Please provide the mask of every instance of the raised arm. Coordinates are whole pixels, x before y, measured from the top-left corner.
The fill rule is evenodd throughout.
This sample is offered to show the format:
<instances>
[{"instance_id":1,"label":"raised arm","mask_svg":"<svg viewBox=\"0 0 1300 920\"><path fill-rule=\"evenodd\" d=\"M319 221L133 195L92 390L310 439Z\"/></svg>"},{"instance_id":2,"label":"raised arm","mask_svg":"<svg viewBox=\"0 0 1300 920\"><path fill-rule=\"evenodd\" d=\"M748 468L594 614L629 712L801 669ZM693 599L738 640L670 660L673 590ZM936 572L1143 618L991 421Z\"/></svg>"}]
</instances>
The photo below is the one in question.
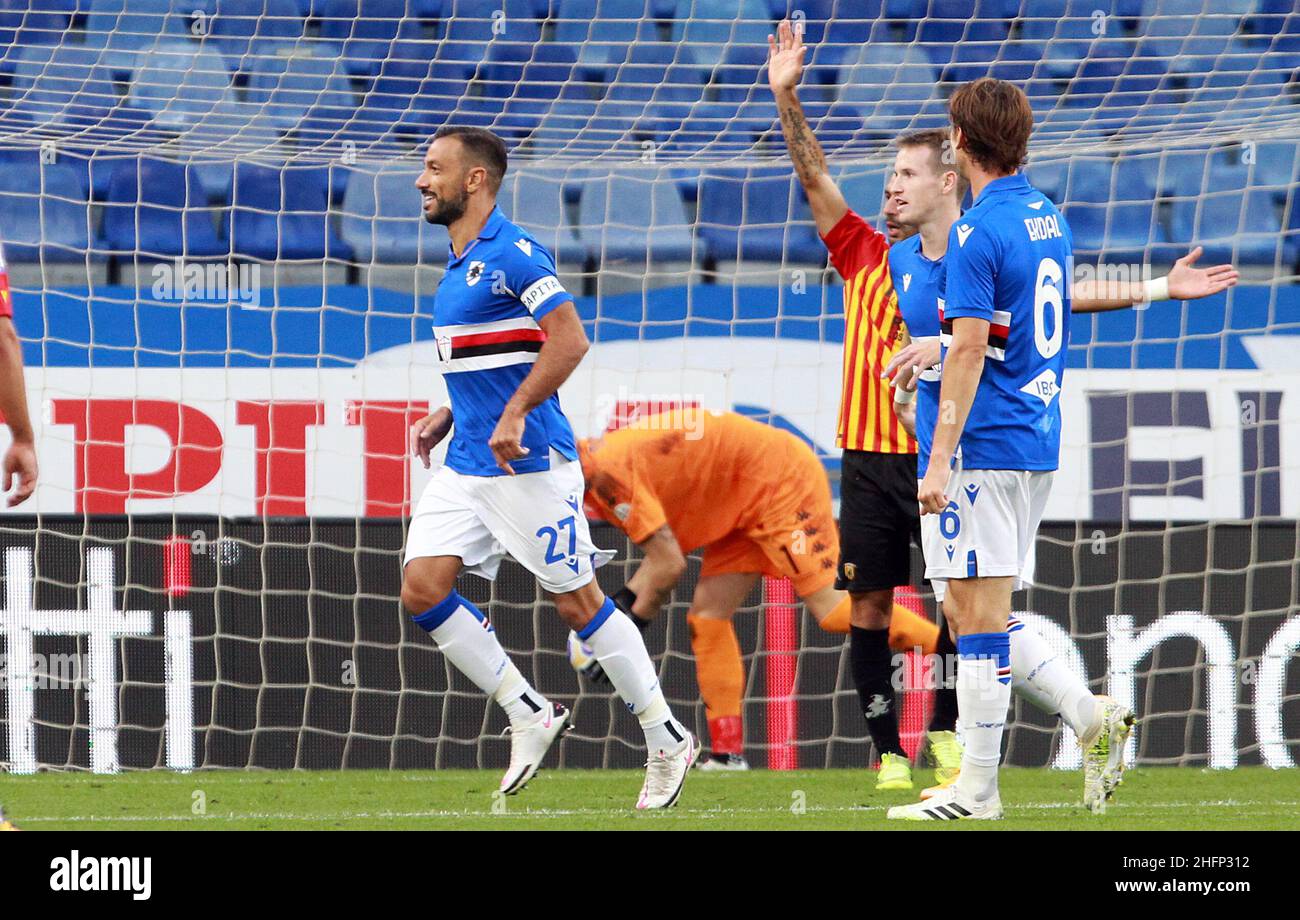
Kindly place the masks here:
<instances>
[{"instance_id":1,"label":"raised arm","mask_svg":"<svg viewBox=\"0 0 1300 920\"><path fill-rule=\"evenodd\" d=\"M824 153L805 117L796 89L802 75L805 47L800 34L785 20L779 24L777 37L769 36L768 76L778 109L785 139L796 173L805 191L819 234L826 236L849 209L846 201L829 174Z\"/></svg>"}]
</instances>

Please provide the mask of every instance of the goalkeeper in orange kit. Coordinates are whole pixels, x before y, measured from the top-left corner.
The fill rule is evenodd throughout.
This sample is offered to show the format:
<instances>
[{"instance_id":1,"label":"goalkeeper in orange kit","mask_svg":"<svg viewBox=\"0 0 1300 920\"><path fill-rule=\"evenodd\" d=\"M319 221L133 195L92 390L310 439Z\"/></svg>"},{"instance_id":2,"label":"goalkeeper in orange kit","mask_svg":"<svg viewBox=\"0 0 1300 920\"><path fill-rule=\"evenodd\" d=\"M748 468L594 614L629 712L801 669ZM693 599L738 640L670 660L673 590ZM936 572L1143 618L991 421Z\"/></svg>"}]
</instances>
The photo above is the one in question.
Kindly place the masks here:
<instances>
[{"instance_id":1,"label":"goalkeeper in orange kit","mask_svg":"<svg viewBox=\"0 0 1300 920\"><path fill-rule=\"evenodd\" d=\"M795 591L824 630L848 634L850 599L834 586L840 544L829 483L822 465L811 448L793 434L739 415L691 408L641 417L629 426L578 444L590 507L627 534L644 551L644 561L613 599L643 630L658 613L686 568L685 554L703 549L703 565L687 616L701 694L706 707L712 754L704 769L745 769L741 710L745 671L731 619L763 575L790 578ZM938 627L904 608L894 607L888 640L894 650L920 649L932 655L938 639ZM573 665L596 681L602 679L598 668L570 637Z\"/></svg>"}]
</instances>

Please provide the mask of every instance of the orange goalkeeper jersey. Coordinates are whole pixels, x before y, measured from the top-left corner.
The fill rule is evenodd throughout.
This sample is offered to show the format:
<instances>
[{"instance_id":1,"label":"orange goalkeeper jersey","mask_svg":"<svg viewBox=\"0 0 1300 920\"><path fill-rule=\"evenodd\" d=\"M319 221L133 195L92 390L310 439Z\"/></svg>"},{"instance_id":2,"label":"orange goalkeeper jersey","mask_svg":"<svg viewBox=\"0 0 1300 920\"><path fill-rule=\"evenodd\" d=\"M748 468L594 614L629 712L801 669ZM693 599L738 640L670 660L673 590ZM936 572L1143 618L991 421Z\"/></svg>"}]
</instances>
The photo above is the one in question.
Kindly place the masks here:
<instances>
[{"instance_id":1,"label":"orange goalkeeper jersey","mask_svg":"<svg viewBox=\"0 0 1300 920\"><path fill-rule=\"evenodd\" d=\"M850 209L822 239L829 251L832 264L844 280L845 333L841 397L836 445L844 449L900 454L917 452L915 444L895 415L891 385L880 377L898 346L903 325L890 273L887 238Z\"/></svg>"},{"instance_id":2,"label":"orange goalkeeper jersey","mask_svg":"<svg viewBox=\"0 0 1300 920\"><path fill-rule=\"evenodd\" d=\"M816 463L811 450L794 435L734 413L716 414L707 410L688 408L643 417L593 443L580 442L579 451L587 481L587 499L600 515L623 529L634 543L641 543L667 523L685 552L709 545L729 534L761 527L767 513L784 491L807 488L795 471L802 468L800 453L805 453ZM822 489L829 492L824 472L818 468Z\"/></svg>"}]
</instances>

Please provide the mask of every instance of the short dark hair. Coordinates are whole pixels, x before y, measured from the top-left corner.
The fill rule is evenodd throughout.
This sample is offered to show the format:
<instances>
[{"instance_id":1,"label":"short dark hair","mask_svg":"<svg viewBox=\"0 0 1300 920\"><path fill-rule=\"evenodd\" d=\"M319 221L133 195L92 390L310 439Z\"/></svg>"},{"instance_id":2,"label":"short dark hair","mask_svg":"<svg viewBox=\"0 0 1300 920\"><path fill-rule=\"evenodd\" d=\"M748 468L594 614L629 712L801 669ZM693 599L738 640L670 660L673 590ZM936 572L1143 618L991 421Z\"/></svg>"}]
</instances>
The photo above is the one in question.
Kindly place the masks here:
<instances>
[{"instance_id":1,"label":"short dark hair","mask_svg":"<svg viewBox=\"0 0 1300 920\"><path fill-rule=\"evenodd\" d=\"M961 130L968 156L984 169L1004 175L1015 173L1024 164L1033 123L1032 109L1025 93L1014 84L993 78L984 77L959 87L949 99L949 114L952 125Z\"/></svg>"},{"instance_id":2,"label":"short dark hair","mask_svg":"<svg viewBox=\"0 0 1300 920\"><path fill-rule=\"evenodd\" d=\"M471 164L484 167L487 171L489 189L495 194L499 189L508 166L507 148L502 139L490 131L483 128L464 126L444 126L435 133L433 140L449 137L458 138Z\"/></svg>"},{"instance_id":3,"label":"short dark hair","mask_svg":"<svg viewBox=\"0 0 1300 920\"><path fill-rule=\"evenodd\" d=\"M926 147L932 152L936 173L951 171L957 174L957 182L956 191L959 202L965 195L969 183L957 170L954 162L948 162L951 158L951 137L947 129L933 128L914 131L903 135L896 139L895 146L901 149L911 147Z\"/></svg>"}]
</instances>

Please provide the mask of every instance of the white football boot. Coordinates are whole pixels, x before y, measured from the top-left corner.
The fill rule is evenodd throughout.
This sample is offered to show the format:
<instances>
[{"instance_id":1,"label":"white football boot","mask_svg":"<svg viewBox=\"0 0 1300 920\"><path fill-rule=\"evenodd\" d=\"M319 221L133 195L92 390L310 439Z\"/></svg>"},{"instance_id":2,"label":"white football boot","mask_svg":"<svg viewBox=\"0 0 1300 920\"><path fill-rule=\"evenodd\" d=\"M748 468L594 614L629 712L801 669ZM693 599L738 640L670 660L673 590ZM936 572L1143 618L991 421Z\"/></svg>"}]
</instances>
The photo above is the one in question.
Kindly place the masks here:
<instances>
[{"instance_id":1,"label":"white football boot","mask_svg":"<svg viewBox=\"0 0 1300 920\"><path fill-rule=\"evenodd\" d=\"M541 767L544 758L554 741L569 726L570 712L566 707L555 703L550 704L528 722L519 727L511 726L506 729L511 738L511 756L509 766L501 781L500 792L506 795L513 795L521 790Z\"/></svg>"},{"instance_id":2,"label":"white football boot","mask_svg":"<svg viewBox=\"0 0 1300 920\"><path fill-rule=\"evenodd\" d=\"M1096 728L1086 737L1079 739L1084 751L1084 805L1094 814L1104 814L1107 803L1120 783L1126 768L1125 757L1126 744L1136 720L1132 711L1108 696L1096 696L1101 713Z\"/></svg>"},{"instance_id":3,"label":"white football boot","mask_svg":"<svg viewBox=\"0 0 1300 920\"><path fill-rule=\"evenodd\" d=\"M668 808L676 803L690 768L701 753L699 742L691 732L687 731L685 739L672 751L659 750L651 754L646 763L646 777L636 805L637 810Z\"/></svg>"},{"instance_id":4,"label":"white football boot","mask_svg":"<svg viewBox=\"0 0 1300 920\"><path fill-rule=\"evenodd\" d=\"M696 770L711 772L749 771L750 767L743 755L737 754L720 754L714 753L706 760L698 764Z\"/></svg>"},{"instance_id":5,"label":"white football boot","mask_svg":"<svg viewBox=\"0 0 1300 920\"><path fill-rule=\"evenodd\" d=\"M955 785L938 790L926 800L906 805L891 807L885 816L889 819L919 821L934 820L938 821L969 820L996 820L1004 817L999 795L980 803L965 799L958 792Z\"/></svg>"}]
</instances>

